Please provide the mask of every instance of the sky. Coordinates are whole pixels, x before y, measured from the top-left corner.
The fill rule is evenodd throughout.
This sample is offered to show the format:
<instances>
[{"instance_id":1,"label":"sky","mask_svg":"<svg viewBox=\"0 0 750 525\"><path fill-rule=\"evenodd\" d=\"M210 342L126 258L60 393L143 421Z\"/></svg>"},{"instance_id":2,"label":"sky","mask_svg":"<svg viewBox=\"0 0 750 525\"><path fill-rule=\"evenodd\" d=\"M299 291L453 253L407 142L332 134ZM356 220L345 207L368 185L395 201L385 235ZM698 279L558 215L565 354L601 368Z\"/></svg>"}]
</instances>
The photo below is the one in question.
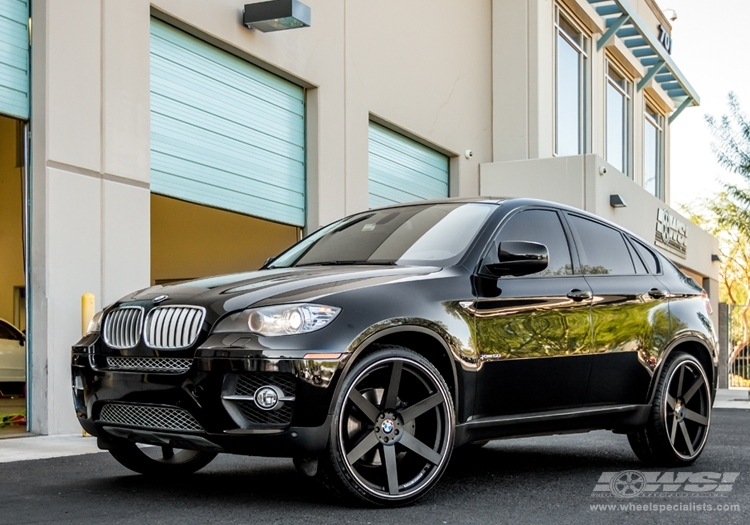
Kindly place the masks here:
<instances>
[{"instance_id":1,"label":"sky","mask_svg":"<svg viewBox=\"0 0 750 525\"><path fill-rule=\"evenodd\" d=\"M700 96L700 106L686 108L671 125L671 205L676 208L715 193L723 189L717 179L738 182L738 176L728 174L718 165L711 149L712 136L705 121L706 114L718 117L728 113L727 94L734 90L745 114L750 116L750 32L746 29L750 16L750 0L657 0L662 9L675 9L678 18L672 23L672 58Z\"/></svg>"}]
</instances>

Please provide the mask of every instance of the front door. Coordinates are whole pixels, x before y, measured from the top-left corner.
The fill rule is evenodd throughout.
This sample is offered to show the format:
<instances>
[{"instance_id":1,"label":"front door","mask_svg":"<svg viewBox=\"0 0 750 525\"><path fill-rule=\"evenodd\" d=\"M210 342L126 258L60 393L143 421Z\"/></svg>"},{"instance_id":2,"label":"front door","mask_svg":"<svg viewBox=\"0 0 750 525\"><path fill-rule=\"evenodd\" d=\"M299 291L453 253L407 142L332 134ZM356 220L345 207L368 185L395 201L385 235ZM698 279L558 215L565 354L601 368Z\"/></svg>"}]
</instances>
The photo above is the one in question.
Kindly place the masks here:
<instances>
[{"instance_id":1,"label":"front door","mask_svg":"<svg viewBox=\"0 0 750 525\"><path fill-rule=\"evenodd\" d=\"M497 256L497 243L505 241L530 241L544 244L549 250L549 265L545 271L530 276L496 278L483 269L475 279L477 300L473 307L476 320L476 342L480 355L475 408L477 417L497 416L579 406L583 403L590 370L591 326L591 290L583 275L575 275L569 242L557 211L550 209L526 209L512 216L503 226L490 248L483 264L493 263Z\"/></svg>"}]
</instances>

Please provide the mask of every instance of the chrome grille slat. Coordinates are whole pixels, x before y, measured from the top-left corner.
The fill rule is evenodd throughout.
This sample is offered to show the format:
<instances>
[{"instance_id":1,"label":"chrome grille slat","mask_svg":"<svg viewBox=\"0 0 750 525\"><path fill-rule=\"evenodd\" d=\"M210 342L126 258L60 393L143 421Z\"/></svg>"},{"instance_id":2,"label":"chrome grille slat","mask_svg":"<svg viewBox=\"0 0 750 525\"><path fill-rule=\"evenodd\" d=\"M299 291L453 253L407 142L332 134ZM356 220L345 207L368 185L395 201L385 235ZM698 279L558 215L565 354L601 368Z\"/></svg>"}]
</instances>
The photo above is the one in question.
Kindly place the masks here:
<instances>
[{"instance_id":1,"label":"chrome grille slat","mask_svg":"<svg viewBox=\"0 0 750 525\"><path fill-rule=\"evenodd\" d=\"M189 370L193 362L192 358L152 357L133 357L110 356L106 357L107 369L115 370L147 372L183 373Z\"/></svg>"},{"instance_id":2,"label":"chrome grille slat","mask_svg":"<svg viewBox=\"0 0 750 525\"><path fill-rule=\"evenodd\" d=\"M186 315L179 315L174 332L175 334L175 338L181 344L189 339L183 337L182 334L183 329Z\"/></svg>"},{"instance_id":3,"label":"chrome grille slat","mask_svg":"<svg viewBox=\"0 0 750 525\"><path fill-rule=\"evenodd\" d=\"M104 323L104 338L107 345L112 348L118 349L133 348L139 343L143 322L143 309L140 307L122 307L112 310L106 317Z\"/></svg>"},{"instance_id":4,"label":"chrome grille slat","mask_svg":"<svg viewBox=\"0 0 750 525\"><path fill-rule=\"evenodd\" d=\"M200 333L200 329L205 316L205 311L202 307L169 305L155 308L147 315L144 333L147 345L153 348L164 349L177 349L190 347L196 342Z\"/></svg>"},{"instance_id":5,"label":"chrome grille slat","mask_svg":"<svg viewBox=\"0 0 750 525\"><path fill-rule=\"evenodd\" d=\"M186 431L194 431L201 432L205 430L190 413L180 408L139 405L111 404L105 404L101 411L99 420L102 422L163 430Z\"/></svg>"}]
</instances>

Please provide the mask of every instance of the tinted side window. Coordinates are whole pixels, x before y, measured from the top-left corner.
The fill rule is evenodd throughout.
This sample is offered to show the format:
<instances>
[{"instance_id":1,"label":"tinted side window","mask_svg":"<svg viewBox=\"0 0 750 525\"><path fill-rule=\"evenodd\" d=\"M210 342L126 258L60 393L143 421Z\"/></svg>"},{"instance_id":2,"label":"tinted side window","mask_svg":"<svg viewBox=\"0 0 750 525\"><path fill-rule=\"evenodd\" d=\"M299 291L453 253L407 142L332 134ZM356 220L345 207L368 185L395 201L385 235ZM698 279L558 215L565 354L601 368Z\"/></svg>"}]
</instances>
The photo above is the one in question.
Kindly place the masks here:
<instances>
[{"instance_id":1,"label":"tinted side window","mask_svg":"<svg viewBox=\"0 0 750 525\"><path fill-rule=\"evenodd\" d=\"M579 248L583 273L591 274L633 275L635 271L630 254L624 239L619 231L596 222L574 215L568 214L568 219L577 232L581 244Z\"/></svg>"},{"instance_id":2,"label":"tinted side window","mask_svg":"<svg viewBox=\"0 0 750 525\"><path fill-rule=\"evenodd\" d=\"M572 275L571 257L565 234L558 216L556 212L547 210L527 210L513 216L503 227L497 237L496 243L507 241L528 241L540 243L546 246L549 252L549 263L547 269L534 275L538 276L561 275ZM489 256L490 262L495 262L497 258L497 244L494 244Z\"/></svg>"},{"instance_id":3,"label":"tinted side window","mask_svg":"<svg viewBox=\"0 0 750 525\"><path fill-rule=\"evenodd\" d=\"M659 268L658 261L656 257L651 251L638 241L633 240L632 244L634 245L639 255L646 265L648 269L651 274L659 274Z\"/></svg>"}]
</instances>

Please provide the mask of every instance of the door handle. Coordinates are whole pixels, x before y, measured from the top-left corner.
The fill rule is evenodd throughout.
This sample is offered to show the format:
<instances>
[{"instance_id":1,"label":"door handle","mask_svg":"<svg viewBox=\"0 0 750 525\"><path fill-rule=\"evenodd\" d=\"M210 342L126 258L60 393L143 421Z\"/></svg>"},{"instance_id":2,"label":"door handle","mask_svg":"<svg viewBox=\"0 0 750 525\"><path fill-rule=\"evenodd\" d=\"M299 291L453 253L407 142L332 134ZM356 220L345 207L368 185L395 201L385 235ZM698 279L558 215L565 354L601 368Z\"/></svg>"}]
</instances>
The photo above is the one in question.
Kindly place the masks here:
<instances>
[{"instance_id":1,"label":"door handle","mask_svg":"<svg viewBox=\"0 0 750 525\"><path fill-rule=\"evenodd\" d=\"M668 294L669 293L665 290L660 289L656 288L653 288L649 290L648 295L653 298L656 299L660 299L665 298Z\"/></svg>"},{"instance_id":2,"label":"door handle","mask_svg":"<svg viewBox=\"0 0 750 525\"><path fill-rule=\"evenodd\" d=\"M592 292L585 290L573 289L567 293L567 297L575 301L591 300L593 296Z\"/></svg>"}]
</instances>

